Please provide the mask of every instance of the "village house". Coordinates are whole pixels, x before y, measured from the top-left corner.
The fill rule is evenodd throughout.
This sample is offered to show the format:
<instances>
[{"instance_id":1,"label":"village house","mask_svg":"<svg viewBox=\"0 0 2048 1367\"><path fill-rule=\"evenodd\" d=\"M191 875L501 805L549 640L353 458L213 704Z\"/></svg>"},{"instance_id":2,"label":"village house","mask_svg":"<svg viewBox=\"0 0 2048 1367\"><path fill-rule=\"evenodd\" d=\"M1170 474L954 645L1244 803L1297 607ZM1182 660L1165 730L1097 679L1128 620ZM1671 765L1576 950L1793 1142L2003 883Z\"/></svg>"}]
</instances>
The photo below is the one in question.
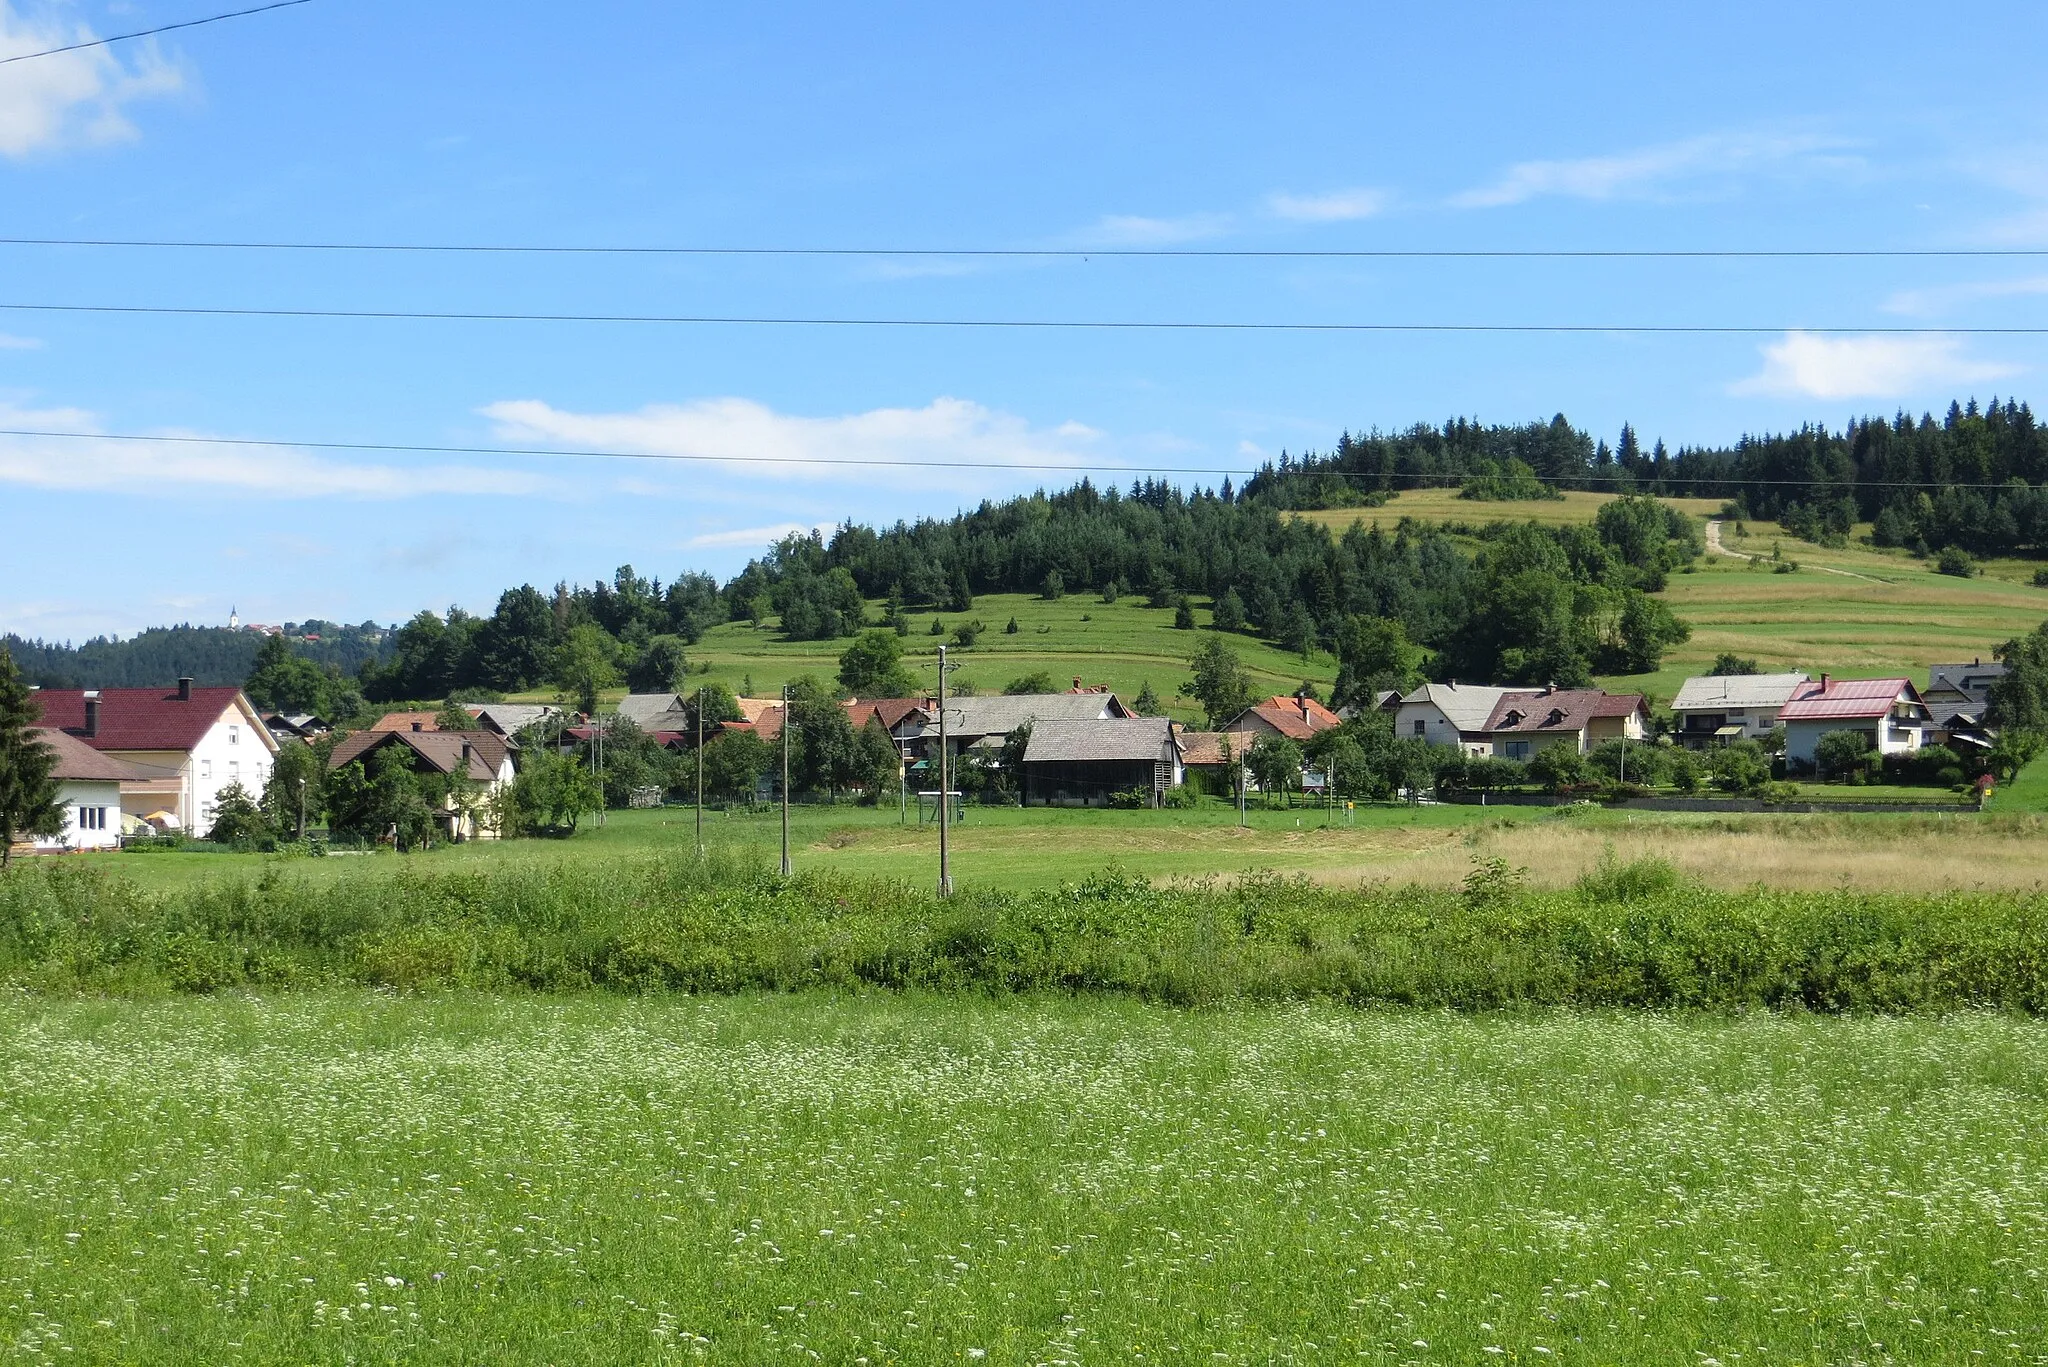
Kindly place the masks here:
<instances>
[{"instance_id":1,"label":"village house","mask_svg":"<svg viewBox=\"0 0 2048 1367\"><path fill-rule=\"evenodd\" d=\"M1929 667L1929 687L1920 695L1929 712L1931 728L1922 743L1988 749L1997 743L1996 731L1988 723L1991 686L2008 671L2004 664L1977 659L1967 664L1934 664Z\"/></svg>"},{"instance_id":2,"label":"village house","mask_svg":"<svg viewBox=\"0 0 2048 1367\"><path fill-rule=\"evenodd\" d=\"M1459 747L1474 755L1491 754L1492 746L1486 735L1488 719L1509 689L1495 686L1448 683L1425 683L1402 697L1394 708L1396 737L1420 739L1435 744Z\"/></svg>"},{"instance_id":3,"label":"village house","mask_svg":"<svg viewBox=\"0 0 2048 1367\"><path fill-rule=\"evenodd\" d=\"M488 704L464 704L463 708L476 722L479 729L488 730L505 738L517 748L515 738L526 729L554 717L562 715L562 709L549 704L492 703Z\"/></svg>"},{"instance_id":4,"label":"village house","mask_svg":"<svg viewBox=\"0 0 2048 1367\"><path fill-rule=\"evenodd\" d=\"M422 728L418 730L358 732L345 738L335 748L329 760L329 770L339 770L356 761L367 763L378 749L396 746L406 751L409 765L416 774L465 774L477 787L477 801L465 806L450 794L437 817L444 837L452 842L496 838L498 833L486 818L487 804L514 780L515 773L506 739L490 731L435 731Z\"/></svg>"},{"instance_id":5,"label":"village house","mask_svg":"<svg viewBox=\"0 0 2048 1367\"><path fill-rule=\"evenodd\" d=\"M1907 678L1840 680L1823 673L1817 684L1811 684L1781 709L1778 717L1785 730L1785 758L1788 765L1801 769L1815 765L1819 738L1832 731L1862 732L1875 752L1886 755L1919 749L1930 724L1929 713L1913 683Z\"/></svg>"},{"instance_id":6,"label":"village house","mask_svg":"<svg viewBox=\"0 0 2048 1367\"><path fill-rule=\"evenodd\" d=\"M1335 713L1307 695L1276 695L1256 702L1223 724L1222 731L1238 738L1235 743L1242 750L1247 749L1259 736L1278 736L1303 744L1317 733L1341 725L1341 718Z\"/></svg>"},{"instance_id":7,"label":"village house","mask_svg":"<svg viewBox=\"0 0 2048 1367\"><path fill-rule=\"evenodd\" d=\"M1688 677L1671 704L1675 722L1675 740L1691 749L1706 749L1744 740L1761 740L1769 736L1778 724L1780 712L1786 703L1811 686L1807 675L1800 671L1768 674Z\"/></svg>"},{"instance_id":8,"label":"village house","mask_svg":"<svg viewBox=\"0 0 2048 1367\"><path fill-rule=\"evenodd\" d=\"M1223 732L1182 731L1176 733L1182 752L1181 760L1185 776L1191 778L1200 777L1208 781L1209 791L1220 792L1233 790L1243 755L1242 739Z\"/></svg>"},{"instance_id":9,"label":"village house","mask_svg":"<svg viewBox=\"0 0 2048 1367\"><path fill-rule=\"evenodd\" d=\"M368 729L374 732L433 732L439 730L436 711L425 710L387 712L377 719Z\"/></svg>"},{"instance_id":10,"label":"village house","mask_svg":"<svg viewBox=\"0 0 2048 1367\"><path fill-rule=\"evenodd\" d=\"M275 739L282 743L288 741L309 741L325 735L332 729L330 723L315 714L286 714L273 712L263 714L262 721Z\"/></svg>"},{"instance_id":11,"label":"village house","mask_svg":"<svg viewBox=\"0 0 2048 1367\"><path fill-rule=\"evenodd\" d=\"M1506 691L1489 716L1481 740L1488 749L1471 751L1524 762L1545 746L1565 744L1581 755L1611 740L1646 741L1651 731L1646 701L1641 694L1610 694L1598 689L1546 689Z\"/></svg>"},{"instance_id":12,"label":"village house","mask_svg":"<svg viewBox=\"0 0 2048 1367\"><path fill-rule=\"evenodd\" d=\"M1426 683L1403 697L1395 709L1395 735L1459 748L1469 755L1525 760L1547 744L1566 743L1582 754L1611 739L1646 740L1651 732L1646 700L1639 694L1610 694L1598 689L1510 688L1452 683Z\"/></svg>"},{"instance_id":13,"label":"village house","mask_svg":"<svg viewBox=\"0 0 2048 1367\"><path fill-rule=\"evenodd\" d=\"M1006 738L1020 727L1047 722L1090 721L1130 718L1133 714L1113 693L1092 691L1080 693L997 695L947 699L945 725L948 751L955 756L976 748L991 753L999 749ZM929 760L935 758L940 724L935 702L929 715L917 724L915 739L920 757Z\"/></svg>"},{"instance_id":14,"label":"village house","mask_svg":"<svg viewBox=\"0 0 2048 1367\"><path fill-rule=\"evenodd\" d=\"M1164 791L1183 782L1182 753L1170 719L1127 717L1041 720L1034 723L1022 763L1023 800L1026 805L1105 806L1119 793L1140 793L1146 806L1159 807Z\"/></svg>"},{"instance_id":15,"label":"village house","mask_svg":"<svg viewBox=\"0 0 2048 1367\"><path fill-rule=\"evenodd\" d=\"M94 749L83 740L54 728L32 728L30 735L54 753L50 776L58 783L58 804L64 812L64 828L52 836L39 836L19 847L39 852L76 851L116 848L122 834L122 783L145 777L137 766Z\"/></svg>"},{"instance_id":16,"label":"village house","mask_svg":"<svg viewBox=\"0 0 2048 1367\"><path fill-rule=\"evenodd\" d=\"M93 750L135 766L136 776L121 782L120 810L126 814L202 835L211 827L220 791L237 783L253 796L261 794L279 749L278 743L241 690L235 687L195 687L190 678L180 678L175 689L37 690L41 725L66 732Z\"/></svg>"}]
</instances>

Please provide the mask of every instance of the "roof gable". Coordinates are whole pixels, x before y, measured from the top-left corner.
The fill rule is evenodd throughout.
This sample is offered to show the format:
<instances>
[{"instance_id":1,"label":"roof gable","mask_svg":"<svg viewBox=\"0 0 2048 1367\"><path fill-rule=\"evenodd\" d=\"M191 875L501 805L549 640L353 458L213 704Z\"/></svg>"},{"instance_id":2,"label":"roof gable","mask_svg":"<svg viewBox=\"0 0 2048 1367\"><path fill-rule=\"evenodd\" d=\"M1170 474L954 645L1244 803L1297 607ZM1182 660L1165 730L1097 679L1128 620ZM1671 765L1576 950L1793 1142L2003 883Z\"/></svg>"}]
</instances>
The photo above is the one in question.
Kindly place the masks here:
<instances>
[{"instance_id":1,"label":"roof gable","mask_svg":"<svg viewBox=\"0 0 2048 1367\"><path fill-rule=\"evenodd\" d=\"M1902 678L1847 680L1828 679L1824 684L1811 684L1780 711L1779 718L1782 722L1881 718L1889 712L1894 703L1903 700L1916 706L1920 705L1920 695L1909 679Z\"/></svg>"}]
</instances>

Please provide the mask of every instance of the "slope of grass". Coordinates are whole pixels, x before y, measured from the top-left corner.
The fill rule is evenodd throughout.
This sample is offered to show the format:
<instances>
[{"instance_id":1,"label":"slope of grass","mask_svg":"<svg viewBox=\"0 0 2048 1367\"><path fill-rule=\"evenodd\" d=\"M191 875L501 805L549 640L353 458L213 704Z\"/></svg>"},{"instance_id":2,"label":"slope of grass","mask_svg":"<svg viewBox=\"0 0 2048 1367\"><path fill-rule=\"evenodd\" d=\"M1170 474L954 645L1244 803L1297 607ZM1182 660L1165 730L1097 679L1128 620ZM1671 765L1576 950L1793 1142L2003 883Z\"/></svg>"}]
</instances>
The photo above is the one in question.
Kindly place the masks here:
<instances>
[{"instance_id":1,"label":"slope of grass","mask_svg":"<svg viewBox=\"0 0 2048 1367\"><path fill-rule=\"evenodd\" d=\"M1490 501L1462 499L1455 487L1399 491L1380 507L1304 511L1292 515L1328 527L1339 536L1353 524L1378 525L1390 532L1403 517L1434 523L1454 522L1481 525L1495 521L1534 521L1551 526L1591 521L1600 507L1618 495L1581 491L1566 491L1560 500ZM1694 517L1714 516L1721 507L1721 500L1670 498L1662 501Z\"/></svg>"},{"instance_id":2,"label":"slope of grass","mask_svg":"<svg viewBox=\"0 0 2048 1367\"><path fill-rule=\"evenodd\" d=\"M2048 1256L2048 1027L2009 1017L1690 1020L1574 1014L1466 1019L1305 1008L1180 1012L1121 1002L877 999L503 1000L348 993L309 997L0 1005L0 1246L0 1341L23 1360L230 1362L754 1363L1321 1362L1999 1362L2024 1360L2048 1335L2038 1278Z\"/></svg>"},{"instance_id":3,"label":"slope of grass","mask_svg":"<svg viewBox=\"0 0 2048 1367\"><path fill-rule=\"evenodd\" d=\"M1197 630L1175 629L1173 610L1147 608L1142 597L1127 596L1106 605L1094 594L1073 594L1052 602L1028 594L989 594L978 597L970 613L915 611L904 645L911 671L928 691L936 686L936 650L961 623L978 619L985 628L973 649L952 648L948 659L959 666L951 678L984 693L999 693L1009 681L1042 670L1064 691L1078 675L1089 685L1106 684L1128 702L1148 683L1174 717L1199 723L1200 707L1180 693L1190 678L1188 659L1209 633L1209 603L1196 600ZM761 628L737 621L712 628L688 653L694 672L690 680L720 683L739 694L750 680L755 696L773 696L782 684L808 674L831 685L849 640L795 642L784 640L772 619ZM1306 680L1326 695L1336 676L1336 661L1321 650L1304 659L1248 634L1227 635L1261 693L1291 693ZM868 617L879 621L885 605L873 603ZM928 634L933 619L943 624L946 635ZM1013 617L1020 628L1015 635L1005 631ZM537 700L554 698L550 692L530 695ZM615 688L609 696L614 702L625 690Z\"/></svg>"}]
</instances>

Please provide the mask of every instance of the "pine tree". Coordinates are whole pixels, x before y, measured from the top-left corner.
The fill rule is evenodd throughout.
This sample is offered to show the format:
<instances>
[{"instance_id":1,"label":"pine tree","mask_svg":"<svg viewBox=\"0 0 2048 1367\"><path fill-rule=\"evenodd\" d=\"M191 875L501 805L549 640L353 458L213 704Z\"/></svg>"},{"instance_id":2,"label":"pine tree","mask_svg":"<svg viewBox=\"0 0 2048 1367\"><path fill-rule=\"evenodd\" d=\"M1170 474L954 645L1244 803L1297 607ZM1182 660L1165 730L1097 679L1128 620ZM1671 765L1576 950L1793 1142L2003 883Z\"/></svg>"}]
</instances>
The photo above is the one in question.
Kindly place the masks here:
<instances>
[{"instance_id":1,"label":"pine tree","mask_svg":"<svg viewBox=\"0 0 2048 1367\"><path fill-rule=\"evenodd\" d=\"M1161 704L1149 681L1146 679L1132 705L1135 712L1141 716L1150 717L1160 715Z\"/></svg>"},{"instance_id":2,"label":"pine tree","mask_svg":"<svg viewBox=\"0 0 2048 1367\"><path fill-rule=\"evenodd\" d=\"M55 754L32 730L40 716L40 708L5 647L0 647L0 871L10 864L12 847L17 838L58 835L63 830L64 814L58 802L58 786L50 776Z\"/></svg>"}]
</instances>

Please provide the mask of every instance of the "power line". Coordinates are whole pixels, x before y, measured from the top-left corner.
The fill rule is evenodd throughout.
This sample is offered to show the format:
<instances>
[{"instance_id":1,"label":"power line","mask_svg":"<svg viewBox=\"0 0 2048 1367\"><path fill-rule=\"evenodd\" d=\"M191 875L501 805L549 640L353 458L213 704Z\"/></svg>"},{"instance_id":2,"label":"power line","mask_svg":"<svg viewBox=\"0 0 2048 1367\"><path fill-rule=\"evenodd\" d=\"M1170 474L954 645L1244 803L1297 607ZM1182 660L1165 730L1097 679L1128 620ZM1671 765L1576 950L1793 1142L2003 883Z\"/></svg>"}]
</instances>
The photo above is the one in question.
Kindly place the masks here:
<instances>
[{"instance_id":1,"label":"power line","mask_svg":"<svg viewBox=\"0 0 2048 1367\"><path fill-rule=\"evenodd\" d=\"M114 305L0 302L0 311L154 316L405 321L611 324L653 325L935 329L1436 334L1616 334L1758 336L1798 332L1816 335L1895 336L2048 335L2048 326L1965 326L1943 327L1879 325L1859 327L1593 323L1546 324L1480 323L1197 321L1193 320L1013 319L725 315L659 315Z\"/></svg>"},{"instance_id":2,"label":"power line","mask_svg":"<svg viewBox=\"0 0 2048 1367\"><path fill-rule=\"evenodd\" d=\"M8 437L397 454L510 456L778 466L822 466L860 468L925 468L1119 475L1161 474L1226 477L1258 474L1265 465L1232 467L1134 466L916 459L748 456L596 449L292 440L0 428L0 437ZM1845 483L1832 480L1753 479L1733 473L1700 474L1673 470L1663 478L1673 483L1805 487L1927 489L2006 489L2010 482L1855 480ZM1360 480L1410 482L1387 492L1446 487L1463 481L1462 475L1409 475L1297 467L1292 473ZM1639 486L1646 481L1636 475L1575 473L1566 478L1570 484ZM1475 518L1485 512L1485 501L1475 501ZM1375 509L1362 506L1352 510L1366 514Z\"/></svg>"},{"instance_id":3,"label":"power line","mask_svg":"<svg viewBox=\"0 0 2048 1367\"><path fill-rule=\"evenodd\" d=\"M2048 256L2048 248L1799 249L1371 249L839 247L699 245L522 244L83 238L0 236L0 246L360 253L595 255L645 256L1068 259L1119 258L1268 259L1448 259L1612 260L2026 258Z\"/></svg>"},{"instance_id":4,"label":"power line","mask_svg":"<svg viewBox=\"0 0 2048 1367\"><path fill-rule=\"evenodd\" d=\"M177 30L215 23L225 20L308 3L311 0L275 0L275 2L241 10L164 25L153 28L84 41L41 51L0 58L0 65L97 47Z\"/></svg>"}]
</instances>

